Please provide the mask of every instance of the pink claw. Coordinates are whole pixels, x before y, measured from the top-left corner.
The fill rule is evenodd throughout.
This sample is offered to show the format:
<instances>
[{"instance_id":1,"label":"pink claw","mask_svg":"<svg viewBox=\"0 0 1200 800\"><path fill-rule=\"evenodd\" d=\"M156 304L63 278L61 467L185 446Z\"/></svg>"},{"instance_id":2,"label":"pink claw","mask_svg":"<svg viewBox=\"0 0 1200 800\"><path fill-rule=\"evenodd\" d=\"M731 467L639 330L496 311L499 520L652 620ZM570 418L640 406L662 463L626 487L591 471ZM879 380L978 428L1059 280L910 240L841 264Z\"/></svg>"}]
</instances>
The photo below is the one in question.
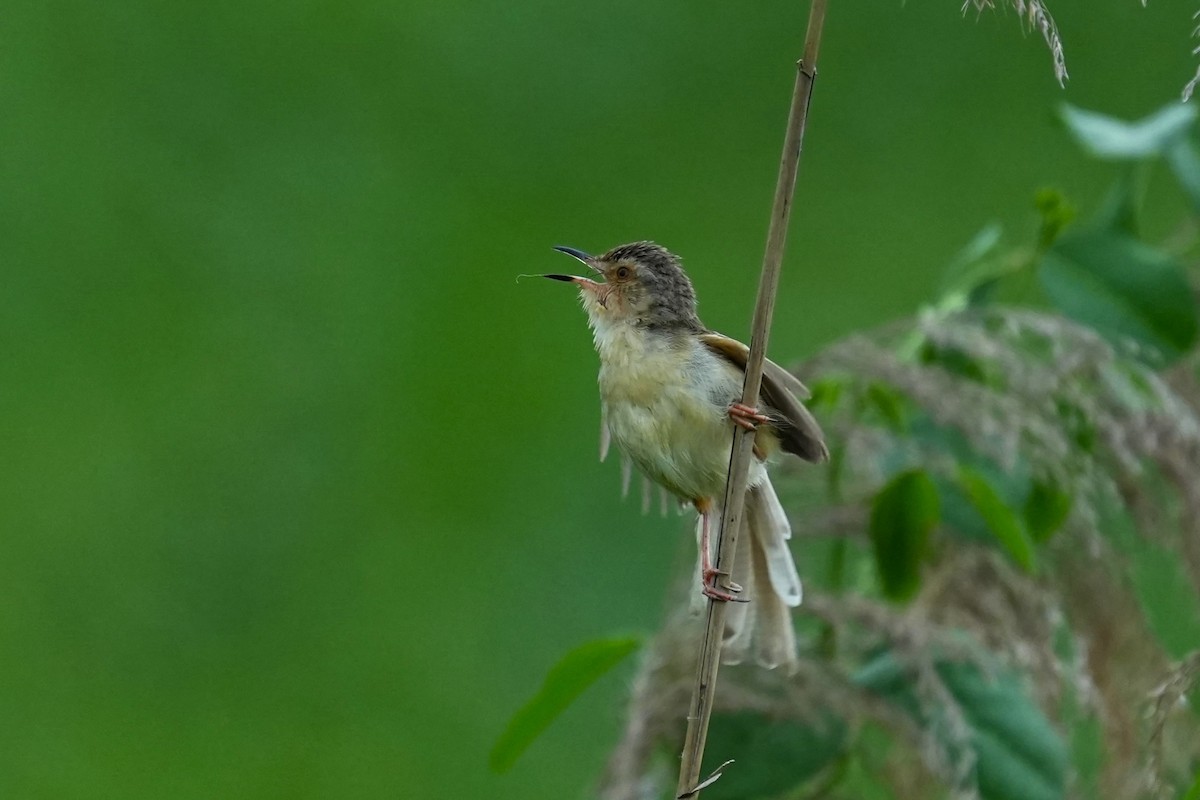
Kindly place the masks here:
<instances>
[{"instance_id":1,"label":"pink claw","mask_svg":"<svg viewBox=\"0 0 1200 800\"><path fill-rule=\"evenodd\" d=\"M728 409L728 414L734 423L749 431L755 431L759 424L766 424L771 422L770 416L760 413L757 409L735 401Z\"/></svg>"}]
</instances>

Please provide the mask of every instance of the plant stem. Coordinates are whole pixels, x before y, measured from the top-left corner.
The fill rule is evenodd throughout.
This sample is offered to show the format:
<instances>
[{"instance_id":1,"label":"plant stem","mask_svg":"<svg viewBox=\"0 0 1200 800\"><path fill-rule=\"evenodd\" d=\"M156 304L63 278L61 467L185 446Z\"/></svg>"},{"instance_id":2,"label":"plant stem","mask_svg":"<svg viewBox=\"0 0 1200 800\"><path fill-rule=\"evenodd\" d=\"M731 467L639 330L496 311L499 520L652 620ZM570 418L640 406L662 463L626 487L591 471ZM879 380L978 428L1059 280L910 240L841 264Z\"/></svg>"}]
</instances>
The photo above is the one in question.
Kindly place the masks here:
<instances>
[{"instance_id":1,"label":"plant stem","mask_svg":"<svg viewBox=\"0 0 1200 800\"><path fill-rule=\"evenodd\" d=\"M816 71L818 53L828 0L812 0L803 55L798 65L777 182L752 327L752 334L741 403L757 406L766 351L803 139ZM678 798L696 796L704 750L712 709L726 614L726 602L710 600L689 712L678 786ZM723 573L722 586L727 589L732 571L736 540L743 512L753 434L735 426L734 438L715 562L716 569Z\"/></svg>"}]
</instances>

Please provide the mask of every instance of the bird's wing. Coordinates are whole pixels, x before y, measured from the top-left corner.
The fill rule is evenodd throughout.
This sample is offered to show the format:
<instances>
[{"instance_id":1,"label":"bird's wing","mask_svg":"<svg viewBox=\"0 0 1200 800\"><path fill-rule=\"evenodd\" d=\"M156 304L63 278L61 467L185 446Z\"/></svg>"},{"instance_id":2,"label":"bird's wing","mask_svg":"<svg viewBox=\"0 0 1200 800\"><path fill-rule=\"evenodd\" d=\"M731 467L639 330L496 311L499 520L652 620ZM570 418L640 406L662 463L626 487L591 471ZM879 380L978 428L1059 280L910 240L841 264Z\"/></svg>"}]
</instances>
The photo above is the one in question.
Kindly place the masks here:
<instances>
[{"instance_id":1,"label":"bird's wing","mask_svg":"<svg viewBox=\"0 0 1200 800\"><path fill-rule=\"evenodd\" d=\"M761 396L774 412L772 425L779 437L781 448L808 461L819 462L828 459L829 454L819 425L801 401L812 395L799 379L777 364L767 359L764 363ZM712 331L700 335L701 341L712 351L744 371L748 361L749 349L744 343Z\"/></svg>"}]
</instances>

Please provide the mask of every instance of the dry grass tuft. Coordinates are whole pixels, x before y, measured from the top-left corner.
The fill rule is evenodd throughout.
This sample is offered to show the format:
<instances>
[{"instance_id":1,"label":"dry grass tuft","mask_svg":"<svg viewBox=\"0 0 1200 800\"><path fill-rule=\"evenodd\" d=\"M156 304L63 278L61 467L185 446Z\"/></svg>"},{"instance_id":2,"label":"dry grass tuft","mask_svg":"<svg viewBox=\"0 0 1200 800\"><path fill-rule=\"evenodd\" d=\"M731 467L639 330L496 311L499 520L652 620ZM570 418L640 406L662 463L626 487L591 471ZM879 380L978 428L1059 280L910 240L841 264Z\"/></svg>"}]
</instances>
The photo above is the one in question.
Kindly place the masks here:
<instances>
[{"instance_id":1,"label":"dry grass tuft","mask_svg":"<svg viewBox=\"0 0 1200 800\"><path fill-rule=\"evenodd\" d=\"M1066 69L1063 45L1055 22L1045 5L1039 0L1009 0L1010 5L1016 12L1019 18L1041 34L1052 55L1055 76L1060 85L1064 85L1069 76ZM964 0L961 11L965 14L970 7L975 9L977 13L987 9L994 9L996 0Z\"/></svg>"}]
</instances>

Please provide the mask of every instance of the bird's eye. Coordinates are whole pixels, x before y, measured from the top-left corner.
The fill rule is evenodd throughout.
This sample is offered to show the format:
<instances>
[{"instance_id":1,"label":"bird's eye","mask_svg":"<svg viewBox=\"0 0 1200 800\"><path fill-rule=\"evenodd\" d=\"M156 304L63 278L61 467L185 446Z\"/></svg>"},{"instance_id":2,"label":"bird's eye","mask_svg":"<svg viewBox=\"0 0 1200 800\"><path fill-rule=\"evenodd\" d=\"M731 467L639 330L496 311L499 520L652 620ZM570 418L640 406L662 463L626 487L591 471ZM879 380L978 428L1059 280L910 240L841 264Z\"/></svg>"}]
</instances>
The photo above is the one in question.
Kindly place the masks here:
<instances>
[{"instance_id":1,"label":"bird's eye","mask_svg":"<svg viewBox=\"0 0 1200 800\"><path fill-rule=\"evenodd\" d=\"M630 270L627 266L622 266L617 270L616 274L617 278L623 280L628 278L630 274Z\"/></svg>"}]
</instances>

